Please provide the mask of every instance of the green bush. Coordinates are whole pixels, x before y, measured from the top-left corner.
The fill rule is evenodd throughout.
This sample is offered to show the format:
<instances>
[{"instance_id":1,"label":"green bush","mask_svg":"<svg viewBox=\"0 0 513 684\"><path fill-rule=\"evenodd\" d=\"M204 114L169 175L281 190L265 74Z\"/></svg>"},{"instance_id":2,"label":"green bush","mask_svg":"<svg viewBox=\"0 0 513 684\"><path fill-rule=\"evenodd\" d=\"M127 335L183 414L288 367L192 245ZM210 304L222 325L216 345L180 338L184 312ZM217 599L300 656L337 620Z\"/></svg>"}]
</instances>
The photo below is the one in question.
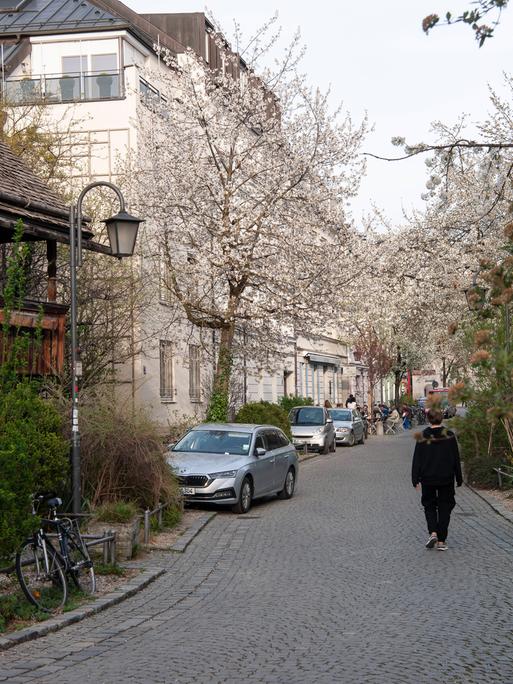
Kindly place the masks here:
<instances>
[{"instance_id":1,"label":"green bush","mask_svg":"<svg viewBox=\"0 0 513 684\"><path fill-rule=\"evenodd\" d=\"M264 424L274 425L279 428L290 438L292 437L288 417L288 412L278 405L268 402L260 401L262 402L246 403L238 412L235 419L235 423Z\"/></svg>"},{"instance_id":2,"label":"green bush","mask_svg":"<svg viewBox=\"0 0 513 684\"><path fill-rule=\"evenodd\" d=\"M181 521L183 513L182 507L170 506L163 511L163 528L170 528L174 527Z\"/></svg>"},{"instance_id":3,"label":"green bush","mask_svg":"<svg viewBox=\"0 0 513 684\"><path fill-rule=\"evenodd\" d=\"M26 621L34 619L38 621L44 620L51 616L46 613L40 611L26 600L25 596L20 592L0 596L0 633L5 632L14 621Z\"/></svg>"},{"instance_id":4,"label":"green bush","mask_svg":"<svg viewBox=\"0 0 513 684\"><path fill-rule=\"evenodd\" d=\"M492 487L497 486L497 476L493 468L503 464L510 464L508 439L503 427L499 422L493 426L492 439L490 441L490 433L492 427L487 417L487 409L490 405L485 394L479 401L475 400L468 405L467 414L463 417L459 416L451 419L451 427L457 435L467 481L472 484Z\"/></svg>"},{"instance_id":5,"label":"green bush","mask_svg":"<svg viewBox=\"0 0 513 684\"><path fill-rule=\"evenodd\" d=\"M313 405L313 399L310 397L303 397L295 395L288 395L281 398L279 402L279 406L288 412L293 408L297 406L308 405Z\"/></svg>"},{"instance_id":6,"label":"green bush","mask_svg":"<svg viewBox=\"0 0 513 684\"><path fill-rule=\"evenodd\" d=\"M137 505L132 502L118 501L105 503L97 508L94 513L96 519L101 522L114 523L129 523L139 513Z\"/></svg>"},{"instance_id":7,"label":"green bush","mask_svg":"<svg viewBox=\"0 0 513 684\"><path fill-rule=\"evenodd\" d=\"M53 406L39 397L33 384L27 381L12 385L3 385L0 394L0 556L6 556L12 553L32 530L34 525L30 503L32 493L39 492L52 492L61 493L65 490L69 467L69 445L62 435L60 416Z\"/></svg>"}]
</instances>

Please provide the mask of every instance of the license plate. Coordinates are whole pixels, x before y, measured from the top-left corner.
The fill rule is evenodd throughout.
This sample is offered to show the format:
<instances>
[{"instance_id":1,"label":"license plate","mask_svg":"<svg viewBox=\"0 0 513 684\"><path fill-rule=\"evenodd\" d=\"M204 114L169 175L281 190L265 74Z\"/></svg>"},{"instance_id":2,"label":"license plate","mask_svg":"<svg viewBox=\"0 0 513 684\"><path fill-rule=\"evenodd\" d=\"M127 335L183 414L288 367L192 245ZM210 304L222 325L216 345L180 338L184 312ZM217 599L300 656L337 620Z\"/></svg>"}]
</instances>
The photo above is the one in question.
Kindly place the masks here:
<instances>
[{"instance_id":1,"label":"license plate","mask_svg":"<svg viewBox=\"0 0 513 684\"><path fill-rule=\"evenodd\" d=\"M181 491L182 495L193 495L196 493L196 489L192 487L181 487Z\"/></svg>"}]
</instances>

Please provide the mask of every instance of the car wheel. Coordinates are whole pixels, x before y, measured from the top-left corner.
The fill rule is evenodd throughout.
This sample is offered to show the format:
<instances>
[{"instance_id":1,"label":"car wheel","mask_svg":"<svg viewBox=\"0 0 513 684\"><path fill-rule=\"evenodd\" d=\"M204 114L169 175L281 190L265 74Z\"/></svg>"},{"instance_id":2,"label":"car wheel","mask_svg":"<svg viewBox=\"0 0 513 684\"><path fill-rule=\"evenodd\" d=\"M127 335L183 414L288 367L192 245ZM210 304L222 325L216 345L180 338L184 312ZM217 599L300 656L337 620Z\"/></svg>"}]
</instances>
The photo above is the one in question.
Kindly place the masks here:
<instances>
[{"instance_id":1,"label":"car wheel","mask_svg":"<svg viewBox=\"0 0 513 684\"><path fill-rule=\"evenodd\" d=\"M355 439L354 432L351 432L348 443L348 446L353 447L355 444Z\"/></svg>"},{"instance_id":2,"label":"car wheel","mask_svg":"<svg viewBox=\"0 0 513 684\"><path fill-rule=\"evenodd\" d=\"M247 477L245 477L242 483L238 502L232 508L233 512L239 514L246 514L250 510L252 502L252 485L250 479Z\"/></svg>"},{"instance_id":3,"label":"car wheel","mask_svg":"<svg viewBox=\"0 0 513 684\"><path fill-rule=\"evenodd\" d=\"M291 499L294 493L295 489L295 484L296 480L295 473L293 468L289 468L285 480L283 489L278 493L278 498L284 500Z\"/></svg>"},{"instance_id":4,"label":"car wheel","mask_svg":"<svg viewBox=\"0 0 513 684\"><path fill-rule=\"evenodd\" d=\"M365 442L365 435L364 431L362 431L362 435L360 440L359 443L359 444L363 445Z\"/></svg>"}]
</instances>

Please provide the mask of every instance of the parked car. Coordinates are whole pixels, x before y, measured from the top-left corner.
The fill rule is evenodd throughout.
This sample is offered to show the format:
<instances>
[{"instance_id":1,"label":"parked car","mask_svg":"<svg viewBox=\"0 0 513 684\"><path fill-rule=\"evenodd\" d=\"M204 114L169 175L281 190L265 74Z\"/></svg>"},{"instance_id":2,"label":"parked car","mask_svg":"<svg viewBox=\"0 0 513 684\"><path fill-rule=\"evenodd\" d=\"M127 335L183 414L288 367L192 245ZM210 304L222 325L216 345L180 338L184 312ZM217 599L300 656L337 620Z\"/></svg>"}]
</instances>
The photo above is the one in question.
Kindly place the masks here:
<instances>
[{"instance_id":1,"label":"parked car","mask_svg":"<svg viewBox=\"0 0 513 684\"><path fill-rule=\"evenodd\" d=\"M364 444L365 436L364 422L358 411L354 409L333 408L328 410L333 422L335 430L335 438L337 444L345 444L352 446L356 443Z\"/></svg>"},{"instance_id":2,"label":"parked car","mask_svg":"<svg viewBox=\"0 0 513 684\"><path fill-rule=\"evenodd\" d=\"M293 407L289 413L289 418L294 445L299 449L304 448L316 450L326 455L330 449L333 453L336 449L335 436L333 422L326 408L321 407L307 406Z\"/></svg>"},{"instance_id":3,"label":"parked car","mask_svg":"<svg viewBox=\"0 0 513 684\"><path fill-rule=\"evenodd\" d=\"M290 499L294 493L298 476L298 458L294 447L280 429L270 425L260 425L212 423L199 425L188 432L175 444L170 446L168 461L178 478L185 501L221 504L231 504L234 512L241 514L249 512L253 499L277 493L280 499Z\"/></svg>"}]
</instances>

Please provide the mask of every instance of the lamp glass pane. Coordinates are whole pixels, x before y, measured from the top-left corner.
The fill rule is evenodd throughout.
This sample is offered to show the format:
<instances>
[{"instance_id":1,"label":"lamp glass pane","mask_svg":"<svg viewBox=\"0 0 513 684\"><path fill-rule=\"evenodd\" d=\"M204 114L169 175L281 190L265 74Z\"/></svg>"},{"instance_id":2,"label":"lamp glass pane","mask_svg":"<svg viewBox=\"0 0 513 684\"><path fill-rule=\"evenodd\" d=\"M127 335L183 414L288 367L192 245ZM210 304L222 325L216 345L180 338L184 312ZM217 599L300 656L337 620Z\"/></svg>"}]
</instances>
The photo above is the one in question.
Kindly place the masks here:
<instances>
[{"instance_id":1,"label":"lamp glass pane","mask_svg":"<svg viewBox=\"0 0 513 684\"><path fill-rule=\"evenodd\" d=\"M128 256L133 254L138 230L138 223L120 221L118 224L118 245L120 254Z\"/></svg>"}]
</instances>

